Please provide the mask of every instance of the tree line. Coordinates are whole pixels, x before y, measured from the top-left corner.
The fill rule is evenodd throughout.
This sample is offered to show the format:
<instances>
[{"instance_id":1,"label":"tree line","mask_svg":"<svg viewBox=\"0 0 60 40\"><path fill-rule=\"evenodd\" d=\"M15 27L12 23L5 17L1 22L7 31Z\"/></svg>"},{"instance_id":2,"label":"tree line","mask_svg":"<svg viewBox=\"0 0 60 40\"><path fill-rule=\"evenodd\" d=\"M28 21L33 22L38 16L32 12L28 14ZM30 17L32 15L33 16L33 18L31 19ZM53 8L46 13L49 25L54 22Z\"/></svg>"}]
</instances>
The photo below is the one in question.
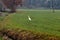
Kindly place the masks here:
<instances>
[{"instance_id":1,"label":"tree line","mask_svg":"<svg viewBox=\"0 0 60 40\"><path fill-rule=\"evenodd\" d=\"M5 8L7 8L11 9L11 12L15 12L16 11L16 7L19 5L23 7L30 8L47 8L47 9L51 8L56 9L60 9L60 0L0 0L0 4L2 2L5 6ZM1 4L0 6L1 8ZM23 3L23 1L24 1L24 2Z\"/></svg>"},{"instance_id":2,"label":"tree line","mask_svg":"<svg viewBox=\"0 0 60 40\"><path fill-rule=\"evenodd\" d=\"M26 0L24 4L24 6L29 7L27 8L32 8L36 7L39 8L37 7L41 8L39 7L48 8L52 8L52 4L54 8L56 9L60 9L60 0ZM53 2L54 3L52 3L52 2Z\"/></svg>"}]
</instances>

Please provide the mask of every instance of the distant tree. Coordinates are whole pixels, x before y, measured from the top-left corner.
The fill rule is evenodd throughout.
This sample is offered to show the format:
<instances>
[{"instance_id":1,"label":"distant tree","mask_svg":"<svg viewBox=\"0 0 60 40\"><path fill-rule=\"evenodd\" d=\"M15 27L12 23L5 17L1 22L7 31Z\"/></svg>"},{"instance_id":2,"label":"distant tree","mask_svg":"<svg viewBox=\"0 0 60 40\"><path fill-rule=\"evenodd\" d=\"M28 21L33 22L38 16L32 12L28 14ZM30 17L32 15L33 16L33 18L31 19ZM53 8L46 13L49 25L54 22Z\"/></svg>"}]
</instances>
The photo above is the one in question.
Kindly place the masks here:
<instances>
[{"instance_id":1,"label":"distant tree","mask_svg":"<svg viewBox=\"0 0 60 40\"><path fill-rule=\"evenodd\" d=\"M54 14L55 12L55 6L54 8L55 4L54 6L54 0L52 0L52 9Z\"/></svg>"},{"instance_id":2,"label":"distant tree","mask_svg":"<svg viewBox=\"0 0 60 40\"><path fill-rule=\"evenodd\" d=\"M17 5L21 5L22 7L22 0L2 0L2 1L6 6L7 8L11 9L11 12L15 12L16 10Z\"/></svg>"}]
</instances>

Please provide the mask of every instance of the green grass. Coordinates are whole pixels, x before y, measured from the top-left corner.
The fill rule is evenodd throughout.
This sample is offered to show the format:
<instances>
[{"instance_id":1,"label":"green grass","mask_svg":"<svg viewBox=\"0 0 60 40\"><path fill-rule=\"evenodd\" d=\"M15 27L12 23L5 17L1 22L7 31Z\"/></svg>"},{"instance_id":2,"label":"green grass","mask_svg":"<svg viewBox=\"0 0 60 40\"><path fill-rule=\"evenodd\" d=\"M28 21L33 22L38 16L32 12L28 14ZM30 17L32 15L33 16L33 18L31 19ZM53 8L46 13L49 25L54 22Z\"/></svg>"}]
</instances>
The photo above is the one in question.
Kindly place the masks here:
<instances>
[{"instance_id":1,"label":"green grass","mask_svg":"<svg viewBox=\"0 0 60 40\"><path fill-rule=\"evenodd\" d=\"M1 40L3 40L1 36L0 39Z\"/></svg>"},{"instance_id":2,"label":"green grass","mask_svg":"<svg viewBox=\"0 0 60 40\"><path fill-rule=\"evenodd\" d=\"M4 26L10 28L18 28L22 29L29 30L37 32L40 32L52 34L60 36L60 11L59 10L54 13L51 12L53 11L48 10L50 11L43 11L39 10L41 11L26 11L16 12L16 14L8 15L10 16L6 17L6 19L4 21ZM27 16L29 15L31 17L32 21L30 23Z\"/></svg>"},{"instance_id":3,"label":"green grass","mask_svg":"<svg viewBox=\"0 0 60 40\"><path fill-rule=\"evenodd\" d=\"M5 17L6 14L9 14L7 13L2 13L2 15L0 17L0 21L3 21Z\"/></svg>"}]
</instances>

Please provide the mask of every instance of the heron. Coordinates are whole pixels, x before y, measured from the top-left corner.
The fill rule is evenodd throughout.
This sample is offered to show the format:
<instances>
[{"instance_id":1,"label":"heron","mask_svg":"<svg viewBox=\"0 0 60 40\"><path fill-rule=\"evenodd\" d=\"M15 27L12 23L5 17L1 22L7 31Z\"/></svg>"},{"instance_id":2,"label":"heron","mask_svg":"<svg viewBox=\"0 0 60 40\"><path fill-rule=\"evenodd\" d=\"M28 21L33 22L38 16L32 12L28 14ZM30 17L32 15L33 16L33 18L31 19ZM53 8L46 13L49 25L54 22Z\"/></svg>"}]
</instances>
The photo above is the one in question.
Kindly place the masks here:
<instances>
[{"instance_id":1,"label":"heron","mask_svg":"<svg viewBox=\"0 0 60 40\"><path fill-rule=\"evenodd\" d=\"M31 21L31 17L29 16L28 15L28 20Z\"/></svg>"}]
</instances>

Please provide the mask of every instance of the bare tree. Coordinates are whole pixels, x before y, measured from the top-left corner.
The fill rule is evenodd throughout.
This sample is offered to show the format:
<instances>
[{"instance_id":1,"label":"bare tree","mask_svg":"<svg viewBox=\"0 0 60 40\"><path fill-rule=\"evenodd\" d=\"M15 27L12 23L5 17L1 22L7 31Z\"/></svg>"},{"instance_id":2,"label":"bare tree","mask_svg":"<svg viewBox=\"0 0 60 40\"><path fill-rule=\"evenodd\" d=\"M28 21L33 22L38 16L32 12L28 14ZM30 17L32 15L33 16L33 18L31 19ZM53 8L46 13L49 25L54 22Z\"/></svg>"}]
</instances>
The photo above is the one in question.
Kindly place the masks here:
<instances>
[{"instance_id":1,"label":"bare tree","mask_svg":"<svg viewBox=\"0 0 60 40\"><path fill-rule=\"evenodd\" d=\"M4 6L5 4L7 8L11 9L11 12L16 12L16 9L17 5L21 5L22 7L22 0L3 0L2 1L4 4Z\"/></svg>"}]
</instances>

